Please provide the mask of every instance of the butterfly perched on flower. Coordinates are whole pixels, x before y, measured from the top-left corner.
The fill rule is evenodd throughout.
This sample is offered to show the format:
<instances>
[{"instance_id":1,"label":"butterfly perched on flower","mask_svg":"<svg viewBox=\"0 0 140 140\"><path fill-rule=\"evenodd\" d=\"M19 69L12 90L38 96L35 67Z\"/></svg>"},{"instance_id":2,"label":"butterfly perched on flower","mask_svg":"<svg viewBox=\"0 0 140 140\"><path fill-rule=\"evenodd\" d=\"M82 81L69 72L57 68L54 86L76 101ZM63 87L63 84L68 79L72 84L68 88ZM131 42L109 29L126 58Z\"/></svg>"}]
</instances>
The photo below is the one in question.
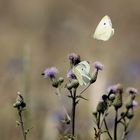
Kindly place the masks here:
<instances>
[{"instance_id":1,"label":"butterfly perched on flower","mask_svg":"<svg viewBox=\"0 0 140 140\"><path fill-rule=\"evenodd\" d=\"M90 73L90 66L88 62L86 61L81 61L81 62L74 66L72 70L76 77L79 82L80 85L88 85L86 84L90 83L91 77L89 71Z\"/></svg>"}]
</instances>

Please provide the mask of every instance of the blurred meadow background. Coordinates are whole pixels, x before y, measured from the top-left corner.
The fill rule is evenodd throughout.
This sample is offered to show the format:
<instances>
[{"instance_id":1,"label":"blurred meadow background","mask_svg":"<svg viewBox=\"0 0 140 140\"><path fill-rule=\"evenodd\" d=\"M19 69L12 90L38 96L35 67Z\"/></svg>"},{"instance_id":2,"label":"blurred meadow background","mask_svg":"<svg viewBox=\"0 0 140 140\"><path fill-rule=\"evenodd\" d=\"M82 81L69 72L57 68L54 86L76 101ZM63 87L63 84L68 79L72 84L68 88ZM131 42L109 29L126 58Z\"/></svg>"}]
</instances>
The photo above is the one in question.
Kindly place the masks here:
<instances>
[{"instance_id":1,"label":"blurred meadow background","mask_svg":"<svg viewBox=\"0 0 140 140\"><path fill-rule=\"evenodd\" d=\"M57 140L58 129L61 129L58 121L62 116L63 113L59 102L55 93L55 89L51 86L50 82L42 77L41 74L46 67L55 66L59 69L59 75L66 77L66 73L69 67L69 62L67 58L68 54L74 52L81 55L82 60L95 61L101 61L104 65L104 70L100 72L96 83L89 88L84 96L90 100L88 101L81 101L77 108L76 117L76 134L79 136L80 140L92 140L93 133L92 124L92 117L91 113L95 110L96 104L109 85L121 83L126 87L131 86L136 88L140 91L139 85L140 81L140 0L85 0L0 0L0 78L0 107L0 140L21 140L21 131L16 125L16 121L18 118L16 110L12 106L14 102L18 91L20 91L23 95L27 104L27 109L25 112L26 123L27 127L34 127L28 135L28 140ZM109 41L105 42L94 40L92 36L98 23L104 15L108 15L111 17L115 34ZM140 124L139 119L140 111L139 106L136 109L135 117L131 124L130 129L129 140L139 140L140 134L139 135ZM69 113L71 108L70 103L67 98L63 100ZM140 97L138 97L136 101L140 102ZM65 90L63 94L64 96L66 91Z\"/></svg>"}]
</instances>

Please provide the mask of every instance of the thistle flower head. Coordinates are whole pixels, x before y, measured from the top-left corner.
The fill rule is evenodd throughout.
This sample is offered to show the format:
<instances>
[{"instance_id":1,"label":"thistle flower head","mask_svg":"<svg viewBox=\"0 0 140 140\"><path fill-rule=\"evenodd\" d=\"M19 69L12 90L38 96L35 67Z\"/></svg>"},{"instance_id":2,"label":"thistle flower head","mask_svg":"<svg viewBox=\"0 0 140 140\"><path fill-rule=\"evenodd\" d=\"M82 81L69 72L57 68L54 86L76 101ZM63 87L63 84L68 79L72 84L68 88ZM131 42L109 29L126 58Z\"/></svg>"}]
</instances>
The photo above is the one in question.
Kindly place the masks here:
<instances>
[{"instance_id":1,"label":"thistle flower head","mask_svg":"<svg viewBox=\"0 0 140 140\"><path fill-rule=\"evenodd\" d=\"M112 85L107 88L107 92L108 94L115 93L117 90L117 86L116 85Z\"/></svg>"},{"instance_id":2,"label":"thistle flower head","mask_svg":"<svg viewBox=\"0 0 140 140\"><path fill-rule=\"evenodd\" d=\"M114 85L114 87L115 91L116 89L115 94L115 99L113 99L113 104L116 109L120 108L121 107L123 102L122 103L122 98L123 88L121 84L118 84ZM111 93L110 92L110 94L111 94Z\"/></svg>"},{"instance_id":3,"label":"thistle flower head","mask_svg":"<svg viewBox=\"0 0 140 140\"><path fill-rule=\"evenodd\" d=\"M117 85L116 83L117 93L122 94L123 92L123 85L119 83Z\"/></svg>"},{"instance_id":4,"label":"thistle flower head","mask_svg":"<svg viewBox=\"0 0 140 140\"><path fill-rule=\"evenodd\" d=\"M128 119L132 119L134 116L134 112L133 108L130 108L127 113L126 116Z\"/></svg>"},{"instance_id":5,"label":"thistle flower head","mask_svg":"<svg viewBox=\"0 0 140 140\"><path fill-rule=\"evenodd\" d=\"M109 94L119 92L123 93L121 92L123 92L123 88L121 84L117 83L119 84L112 85L107 88L107 93Z\"/></svg>"},{"instance_id":6,"label":"thistle flower head","mask_svg":"<svg viewBox=\"0 0 140 140\"><path fill-rule=\"evenodd\" d=\"M76 77L72 70L73 69L69 69L67 72L67 78L76 79Z\"/></svg>"},{"instance_id":7,"label":"thistle flower head","mask_svg":"<svg viewBox=\"0 0 140 140\"><path fill-rule=\"evenodd\" d=\"M44 75L45 78L49 78L48 77L52 79L53 78L55 78L55 76L58 72L58 69L55 67L48 67L50 68L46 68L46 70L41 74Z\"/></svg>"},{"instance_id":8,"label":"thistle flower head","mask_svg":"<svg viewBox=\"0 0 140 140\"><path fill-rule=\"evenodd\" d=\"M104 67L102 63L97 61L94 63L94 67L98 70L103 70L103 66Z\"/></svg>"},{"instance_id":9,"label":"thistle flower head","mask_svg":"<svg viewBox=\"0 0 140 140\"><path fill-rule=\"evenodd\" d=\"M71 64L74 65L78 64L80 61L80 56L74 53L72 53L68 55L68 59L69 59Z\"/></svg>"},{"instance_id":10,"label":"thistle flower head","mask_svg":"<svg viewBox=\"0 0 140 140\"><path fill-rule=\"evenodd\" d=\"M129 95L136 95L138 92L138 90L132 87L128 87L130 88L127 88L127 93L129 93Z\"/></svg>"}]
</instances>

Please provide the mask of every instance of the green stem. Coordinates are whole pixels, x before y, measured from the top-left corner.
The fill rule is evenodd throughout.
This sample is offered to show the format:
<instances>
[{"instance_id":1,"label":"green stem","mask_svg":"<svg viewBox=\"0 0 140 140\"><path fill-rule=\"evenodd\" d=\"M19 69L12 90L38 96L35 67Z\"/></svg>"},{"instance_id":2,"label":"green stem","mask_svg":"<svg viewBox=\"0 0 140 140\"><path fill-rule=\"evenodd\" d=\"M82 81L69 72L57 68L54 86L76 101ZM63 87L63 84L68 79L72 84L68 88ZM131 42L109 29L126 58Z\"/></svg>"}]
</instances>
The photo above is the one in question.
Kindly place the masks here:
<instances>
[{"instance_id":1,"label":"green stem","mask_svg":"<svg viewBox=\"0 0 140 140\"><path fill-rule=\"evenodd\" d=\"M126 124L126 122L122 125L124 125L124 130L121 140L125 140L127 133L127 129L129 125L129 121L130 122L129 120Z\"/></svg>"},{"instance_id":2,"label":"green stem","mask_svg":"<svg viewBox=\"0 0 140 140\"><path fill-rule=\"evenodd\" d=\"M57 93L60 105L62 108L68 120L71 120L69 115L64 105L64 104L60 90L59 86L57 89ZM71 96L72 96L71 90L70 92Z\"/></svg>"},{"instance_id":3,"label":"green stem","mask_svg":"<svg viewBox=\"0 0 140 140\"><path fill-rule=\"evenodd\" d=\"M109 131L106 121L105 117L104 120L105 127L107 131L107 133L110 139L113 140L113 139Z\"/></svg>"},{"instance_id":4,"label":"green stem","mask_svg":"<svg viewBox=\"0 0 140 140\"><path fill-rule=\"evenodd\" d=\"M124 113L125 114L121 116L120 119L117 120L118 123L120 123L122 119L124 119L128 112L128 110Z\"/></svg>"},{"instance_id":5,"label":"green stem","mask_svg":"<svg viewBox=\"0 0 140 140\"><path fill-rule=\"evenodd\" d=\"M115 111L116 111L115 115L115 119L114 130L114 140L117 140L117 130L118 118L118 109L116 107Z\"/></svg>"},{"instance_id":6,"label":"green stem","mask_svg":"<svg viewBox=\"0 0 140 140\"><path fill-rule=\"evenodd\" d=\"M72 135L74 138L75 132L75 118L76 104L76 90L75 88L73 92L72 103Z\"/></svg>"},{"instance_id":7,"label":"green stem","mask_svg":"<svg viewBox=\"0 0 140 140\"><path fill-rule=\"evenodd\" d=\"M102 117L102 118L100 125L100 129L102 127L104 120L107 114L108 108L107 109L104 113Z\"/></svg>"},{"instance_id":8,"label":"green stem","mask_svg":"<svg viewBox=\"0 0 140 140\"><path fill-rule=\"evenodd\" d=\"M97 124L98 130L98 139L100 140L100 121L101 113L99 112L98 120Z\"/></svg>"},{"instance_id":9,"label":"green stem","mask_svg":"<svg viewBox=\"0 0 140 140\"><path fill-rule=\"evenodd\" d=\"M84 93L88 88L91 84L90 83L78 94L80 95Z\"/></svg>"},{"instance_id":10,"label":"green stem","mask_svg":"<svg viewBox=\"0 0 140 140\"><path fill-rule=\"evenodd\" d=\"M22 110L20 109L18 109L18 111L20 122L22 132L23 136L23 140L26 140L26 135L24 127L24 125L22 117Z\"/></svg>"}]
</instances>

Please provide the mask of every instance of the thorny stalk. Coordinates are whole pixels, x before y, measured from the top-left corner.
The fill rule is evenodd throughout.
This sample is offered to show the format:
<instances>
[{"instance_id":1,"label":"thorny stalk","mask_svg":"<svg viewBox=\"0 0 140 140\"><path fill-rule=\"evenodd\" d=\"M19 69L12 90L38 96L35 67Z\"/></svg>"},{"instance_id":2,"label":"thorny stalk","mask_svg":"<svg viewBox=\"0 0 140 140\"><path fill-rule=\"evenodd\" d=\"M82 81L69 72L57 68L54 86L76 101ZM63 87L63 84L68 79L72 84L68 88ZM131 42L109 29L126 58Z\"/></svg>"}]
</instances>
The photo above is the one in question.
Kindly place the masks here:
<instances>
[{"instance_id":1,"label":"thorny stalk","mask_svg":"<svg viewBox=\"0 0 140 140\"><path fill-rule=\"evenodd\" d=\"M24 129L24 124L22 116L22 112L23 110L19 108L18 109L18 113L20 121L21 130L23 135L23 139L26 140L27 140L26 138L25 127Z\"/></svg>"},{"instance_id":2,"label":"thorny stalk","mask_svg":"<svg viewBox=\"0 0 140 140\"><path fill-rule=\"evenodd\" d=\"M116 109L115 116L114 129L114 140L117 140L117 130L118 118L118 109L116 107L115 111Z\"/></svg>"},{"instance_id":3,"label":"thorny stalk","mask_svg":"<svg viewBox=\"0 0 140 140\"><path fill-rule=\"evenodd\" d=\"M75 118L76 104L77 104L76 101L76 90L75 88L73 92L72 103L72 134L73 138L75 134Z\"/></svg>"}]
</instances>

